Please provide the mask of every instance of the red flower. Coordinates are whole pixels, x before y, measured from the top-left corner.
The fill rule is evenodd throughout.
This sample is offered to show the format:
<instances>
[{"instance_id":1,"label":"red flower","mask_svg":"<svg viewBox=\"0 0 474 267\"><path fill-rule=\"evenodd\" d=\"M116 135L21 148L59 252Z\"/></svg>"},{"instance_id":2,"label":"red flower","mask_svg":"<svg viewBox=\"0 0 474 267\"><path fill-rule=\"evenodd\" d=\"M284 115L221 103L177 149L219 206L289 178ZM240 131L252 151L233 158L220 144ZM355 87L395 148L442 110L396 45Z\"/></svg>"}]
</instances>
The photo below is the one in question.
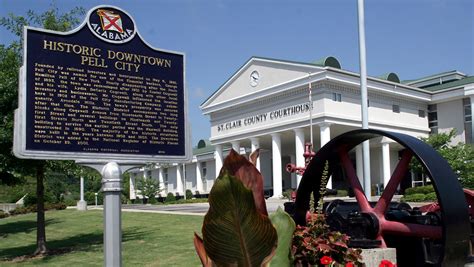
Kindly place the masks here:
<instances>
[{"instance_id":1,"label":"red flower","mask_svg":"<svg viewBox=\"0 0 474 267\"><path fill-rule=\"evenodd\" d=\"M333 260L331 257L327 256L323 256L320 260L320 263L324 265L326 265L330 264Z\"/></svg>"},{"instance_id":2,"label":"red flower","mask_svg":"<svg viewBox=\"0 0 474 267\"><path fill-rule=\"evenodd\" d=\"M347 262L349 263L346 263L345 267L355 267L353 263L351 262Z\"/></svg>"},{"instance_id":3,"label":"red flower","mask_svg":"<svg viewBox=\"0 0 474 267\"><path fill-rule=\"evenodd\" d=\"M379 267L396 267L396 265L391 262L391 261L383 259L380 264Z\"/></svg>"}]
</instances>

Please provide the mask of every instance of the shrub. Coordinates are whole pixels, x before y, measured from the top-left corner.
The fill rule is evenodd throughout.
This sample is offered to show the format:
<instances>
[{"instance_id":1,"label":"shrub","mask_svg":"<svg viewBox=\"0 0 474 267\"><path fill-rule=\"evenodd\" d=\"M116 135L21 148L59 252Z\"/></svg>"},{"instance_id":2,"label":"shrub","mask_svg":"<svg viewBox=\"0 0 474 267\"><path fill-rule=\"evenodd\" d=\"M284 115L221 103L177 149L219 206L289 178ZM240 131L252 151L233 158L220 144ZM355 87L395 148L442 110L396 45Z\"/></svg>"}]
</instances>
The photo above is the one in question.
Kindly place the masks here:
<instances>
[{"instance_id":1,"label":"shrub","mask_svg":"<svg viewBox=\"0 0 474 267\"><path fill-rule=\"evenodd\" d=\"M55 204L50 204L46 205L45 210L53 210L51 209L59 210L63 210L67 208L67 205L64 203L53 203Z\"/></svg>"},{"instance_id":2,"label":"shrub","mask_svg":"<svg viewBox=\"0 0 474 267\"><path fill-rule=\"evenodd\" d=\"M136 183L136 188L140 193L144 199L146 198L150 199L155 197L155 196L163 190L160 188L159 181L153 178L137 178Z\"/></svg>"},{"instance_id":3,"label":"shrub","mask_svg":"<svg viewBox=\"0 0 474 267\"><path fill-rule=\"evenodd\" d=\"M10 215L16 215L25 214L33 212L36 212L36 207L34 206L30 206L28 207L19 207L15 209L10 211Z\"/></svg>"},{"instance_id":4,"label":"shrub","mask_svg":"<svg viewBox=\"0 0 474 267\"><path fill-rule=\"evenodd\" d=\"M17 208L11 211L10 210L10 215L17 215L31 213L37 212L37 206L35 205L29 205L31 206L19 207ZM63 210L67 208L66 204L64 203L45 203L44 208L45 211L50 210Z\"/></svg>"},{"instance_id":5,"label":"shrub","mask_svg":"<svg viewBox=\"0 0 474 267\"><path fill-rule=\"evenodd\" d=\"M413 187L405 189L405 196L409 195L413 195L413 194L417 193L417 189L416 188L418 187Z\"/></svg>"},{"instance_id":6,"label":"shrub","mask_svg":"<svg viewBox=\"0 0 474 267\"><path fill-rule=\"evenodd\" d=\"M121 196L121 203L124 204L129 204L129 200L126 195L122 193Z\"/></svg>"},{"instance_id":7,"label":"shrub","mask_svg":"<svg viewBox=\"0 0 474 267\"><path fill-rule=\"evenodd\" d=\"M28 192L28 194L25 198L24 201L24 205L27 206L36 205L37 203L37 197L36 192ZM57 201L56 197L50 192L46 191L44 191L44 202L52 203L56 203Z\"/></svg>"},{"instance_id":8,"label":"shrub","mask_svg":"<svg viewBox=\"0 0 474 267\"><path fill-rule=\"evenodd\" d=\"M206 198L197 198L193 199L180 199L172 201L167 201L165 200L164 204L179 204L196 203L207 203L208 201L208 199Z\"/></svg>"},{"instance_id":9,"label":"shrub","mask_svg":"<svg viewBox=\"0 0 474 267\"><path fill-rule=\"evenodd\" d=\"M434 189L432 185L428 185L426 186L422 186L410 188L407 188L405 191L405 195L422 194L428 194L434 192Z\"/></svg>"},{"instance_id":10,"label":"shrub","mask_svg":"<svg viewBox=\"0 0 474 267\"><path fill-rule=\"evenodd\" d=\"M175 201L176 199L176 197L172 194L174 193L169 192L166 197L165 202Z\"/></svg>"},{"instance_id":11,"label":"shrub","mask_svg":"<svg viewBox=\"0 0 474 267\"><path fill-rule=\"evenodd\" d=\"M68 206L76 206L80 198L80 194L77 192L71 192L73 193L61 194L60 193L59 202L64 203Z\"/></svg>"},{"instance_id":12,"label":"shrub","mask_svg":"<svg viewBox=\"0 0 474 267\"><path fill-rule=\"evenodd\" d=\"M331 231L326 222L324 215L315 213L311 215L307 226L297 226L296 230L293 236L292 247L291 251L296 265L300 264L303 266L321 266L320 263L324 266L337 266L352 263L352 266L360 266L361 255L361 250L349 248L347 244L349 240L348 236L339 232Z\"/></svg>"},{"instance_id":13,"label":"shrub","mask_svg":"<svg viewBox=\"0 0 474 267\"><path fill-rule=\"evenodd\" d=\"M22 184L13 186L0 185L0 193L1 197L0 202L10 203L14 203L21 199L25 194L29 193L36 194L35 187L34 185L28 184Z\"/></svg>"},{"instance_id":14,"label":"shrub","mask_svg":"<svg viewBox=\"0 0 474 267\"><path fill-rule=\"evenodd\" d=\"M426 195L424 194L418 193L414 193L416 194L407 195L403 196L401 200L405 202L420 202L425 201Z\"/></svg>"},{"instance_id":15,"label":"shrub","mask_svg":"<svg viewBox=\"0 0 474 267\"><path fill-rule=\"evenodd\" d=\"M292 189L288 189L286 190L282 193L282 197L283 199L287 199L291 201L292 199L291 200L291 195L294 190Z\"/></svg>"},{"instance_id":16,"label":"shrub","mask_svg":"<svg viewBox=\"0 0 474 267\"><path fill-rule=\"evenodd\" d=\"M151 204L157 204L158 201L157 201L156 197L152 197L148 199L148 203Z\"/></svg>"},{"instance_id":17,"label":"shrub","mask_svg":"<svg viewBox=\"0 0 474 267\"><path fill-rule=\"evenodd\" d=\"M9 214L5 212L2 210L0 210L0 219L4 218L9 217Z\"/></svg>"},{"instance_id":18,"label":"shrub","mask_svg":"<svg viewBox=\"0 0 474 267\"><path fill-rule=\"evenodd\" d=\"M84 196L85 200L88 204L89 205L95 205L95 192L89 191L87 193L86 191ZM103 201L103 193L101 192L99 192L97 197L98 201L97 205L102 205Z\"/></svg>"},{"instance_id":19,"label":"shrub","mask_svg":"<svg viewBox=\"0 0 474 267\"><path fill-rule=\"evenodd\" d=\"M428 201L437 201L437 196L435 192L432 192L425 195L425 200Z\"/></svg>"},{"instance_id":20,"label":"shrub","mask_svg":"<svg viewBox=\"0 0 474 267\"><path fill-rule=\"evenodd\" d=\"M337 195L335 196L340 197L344 197L348 196L348 191L346 190L337 190Z\"/></svg>"},{"instance_id":21,"label":"shrub","mask_svg":"<svg viewBox=\"0 0 474 267\"><path fill-rule=\"evenodd\" d=\"M67 205L65 203L59 202L61 203L45 203L44 209L46 210L44 211L51 210L63 210L67 208ZM36 206L32 206L30 207L29 207L32 212L36 212L37 211L37 207Z\"/></svg>"},{"instance_id":22,"label":"shrub","mask_svg":"<svg viewBox=\"0 0 474 267\"><path fill-rule=\"evenodd\" d=\"M73 199L69 198L64 198L66 199L62 202L67 206L76 206L78 201L78 200Z\"/></svg>"},{"instance_id":23,"label":"shrub","mask_svg":"<svg viewBox=\"0 0 474 267\"><path fill-rule=\"evenodd\" d=\"M186 197L186 199L192 199L194 196L191 190L189 189L187 189L185 193Z\"/></svg>"}]
</instances>

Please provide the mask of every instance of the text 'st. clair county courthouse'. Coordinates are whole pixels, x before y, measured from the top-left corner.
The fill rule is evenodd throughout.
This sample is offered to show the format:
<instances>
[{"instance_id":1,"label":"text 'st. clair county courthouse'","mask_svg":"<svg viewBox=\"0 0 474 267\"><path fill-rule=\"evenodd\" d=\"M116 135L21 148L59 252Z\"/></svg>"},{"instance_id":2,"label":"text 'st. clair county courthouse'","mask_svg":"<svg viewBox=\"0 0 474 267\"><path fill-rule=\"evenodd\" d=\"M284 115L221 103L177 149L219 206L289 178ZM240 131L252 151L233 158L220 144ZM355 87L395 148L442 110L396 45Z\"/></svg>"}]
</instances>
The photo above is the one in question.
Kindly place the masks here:
<instances>
[{"instance_id":1,"label":"text 'st. clair county courthouse'","mask_svg":"<svg viewBox=\"0 0 474 267\"><path fill-rule=\"evenodd\" d=\"M307 63L257 57L252 57L240 68L200 106L204 114L209 116L211 124L211 140L201 140L194 149L192 163L157 166L151 169L140 169L131 173L130 193L131 199L142 198L136 191L135 178L142 177L158 179L163 189L161 196L171 193L182 196L188 188L195 194L208 194L227 154L231 148L247 155L259 147L261 153L257 165L264 178L264 188L268 196L280 197L285 189L296 189L301 177L284 171L287 163L294 163L298 166L304 166L304 143L310 141L310 107L308 88L311 82L312 102L313 139L315 152L332 138L348 131L361 128L360 79L359 74L342 69L336 57L329 57L314 63ZM394 72L378 77L367 77L369 121L369 128L403 133L416 137L427 137L430 133L447 132L454 128L457 133L453 142L473 143L472 104L474 100L474 77L454 70L402 82ZM398 161L401 146L388 139L370 141L372 196L380 191L389 179ZM362 148L358 147L349 153L357 170L358 177L362 177ZM328 188L347 189L341 172L336 171L328 184ZM402 188L424 183L426 179L412 174Z\"/></svg>"}]
</instances>

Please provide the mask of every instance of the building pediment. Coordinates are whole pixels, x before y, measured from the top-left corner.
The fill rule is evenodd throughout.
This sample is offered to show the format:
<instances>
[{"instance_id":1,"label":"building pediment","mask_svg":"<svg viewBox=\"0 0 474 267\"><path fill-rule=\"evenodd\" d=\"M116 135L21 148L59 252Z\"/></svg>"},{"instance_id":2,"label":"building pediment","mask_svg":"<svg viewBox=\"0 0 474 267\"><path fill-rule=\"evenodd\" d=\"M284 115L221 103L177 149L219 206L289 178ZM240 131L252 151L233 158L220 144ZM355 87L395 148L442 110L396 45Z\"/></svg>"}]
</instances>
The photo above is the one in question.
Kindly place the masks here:
<instances>
[{"instance_id":1,"label":"building pediment","mask_svg":"<svg viewBox=\"0 0 474 267\"><path fill-rule=\"evenodd\" d=\"M247 98L252 99L256 97L261 97L266 90L270 94L274 88L307 78L310 73L323 72L327 68L313 64L278 60L255 57L252 57L212 95L200 106L205 115L208 109L228 103L234 100Z\"/></svg>"}]
</instances>

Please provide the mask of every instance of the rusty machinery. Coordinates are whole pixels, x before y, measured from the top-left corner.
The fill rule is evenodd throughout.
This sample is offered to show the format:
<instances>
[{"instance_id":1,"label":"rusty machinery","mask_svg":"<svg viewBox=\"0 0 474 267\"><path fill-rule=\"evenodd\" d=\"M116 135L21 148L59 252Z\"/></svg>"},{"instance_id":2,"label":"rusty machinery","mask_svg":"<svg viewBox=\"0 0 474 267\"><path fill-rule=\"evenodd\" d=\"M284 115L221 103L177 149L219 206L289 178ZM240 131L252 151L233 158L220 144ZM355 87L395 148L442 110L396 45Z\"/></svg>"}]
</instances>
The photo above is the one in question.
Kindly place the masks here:
<instances>
[{"instance_id":1,"label":"rusty machinery","mask_svg":"<svg viewBox=\"0 0 474 267\"><path fill-rule=\"evenodd\" d=\"M303 174L291 212L297 224L304 225L307 211L309 210L310 194L313 193L315 201L320 198L319 192L322 173L326 160L329 165L329 176L336 171L342 172L348 185L353 191L356 202L337 200L325 204L324 211L327 217L327 221L331 228L349 234L352 246L371 248L395 247L397 251L397 261L399 266L462 266L469 261L471 225L465 195L469 198L469 192L463 192L457 177L448 164L433 148L420 140L404 134L375 130L355 130L341 135L333 139L319 150L306 167L302 169ZM398 164L378 201L373 203L367 200L349 156L351 150L367 139L387 137L397 142L404 147ZM392 199L409 169L409 163L413 157L417 158L430 178L438 199L437 203L421 208L412 208L406 203L393 202ZM294 171L298 170L292 165ZM292 170L288 165L288 171Z\"/></svg>"}]
</instances>

